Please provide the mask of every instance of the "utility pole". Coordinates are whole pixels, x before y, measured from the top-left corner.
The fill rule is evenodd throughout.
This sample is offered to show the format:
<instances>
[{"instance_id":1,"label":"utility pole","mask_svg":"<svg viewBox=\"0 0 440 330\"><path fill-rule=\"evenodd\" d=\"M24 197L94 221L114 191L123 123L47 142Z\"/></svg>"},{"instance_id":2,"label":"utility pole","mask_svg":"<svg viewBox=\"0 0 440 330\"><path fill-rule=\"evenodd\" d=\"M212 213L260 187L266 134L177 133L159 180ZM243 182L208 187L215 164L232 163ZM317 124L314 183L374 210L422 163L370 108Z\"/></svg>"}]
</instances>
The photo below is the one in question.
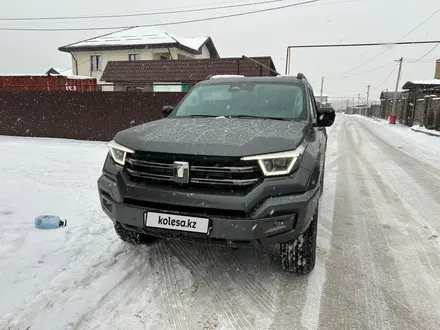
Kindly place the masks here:
<instances>
[{"instance_id":1,"label":"utility pole","mask_svg":"<svg viewBox=\"0 0 440 330\"><path fill-rule=\"evenodd\" d=\"M369 97L370 91L370 87L372 86L368 85L367 88L367 94L366 105L368 108Z\"/></svg>"},{"instance_id":2,"label":"utility pole","mask_svg":"<svg viewBox=\"0 0 440 330\"><path fill-rule=\"evenodd\" d=\"M323 91L324 81L324 77L322 77L321 86L320 94L321 98L322 101Z\"/></svg>"},{"instance_id":3,"label":"utility pole","mask_svg":"<svg viewBox=\"0 0 440 330\"><path fill-rule=\"evenodd\" d=\"M392 109L389 123L391 124L395 124L396 120L396 111L397 95L400 79L403 61L403 57L402 57L398 60L399 64L399 68L397 77L395 93L394 95Z\"/></svg>"},{"instance_id":4,"label":"utility pole","mask_svg":"<svg viewBox=\"0 0 440 330\"><path fill-rule=\"evenodd\" d=\"M367 88L367 96L366 103L365 112L365 116L367 115L368 105L369 100L370 88L372 86L368 85Z\"/></svg>"}]
</instances>

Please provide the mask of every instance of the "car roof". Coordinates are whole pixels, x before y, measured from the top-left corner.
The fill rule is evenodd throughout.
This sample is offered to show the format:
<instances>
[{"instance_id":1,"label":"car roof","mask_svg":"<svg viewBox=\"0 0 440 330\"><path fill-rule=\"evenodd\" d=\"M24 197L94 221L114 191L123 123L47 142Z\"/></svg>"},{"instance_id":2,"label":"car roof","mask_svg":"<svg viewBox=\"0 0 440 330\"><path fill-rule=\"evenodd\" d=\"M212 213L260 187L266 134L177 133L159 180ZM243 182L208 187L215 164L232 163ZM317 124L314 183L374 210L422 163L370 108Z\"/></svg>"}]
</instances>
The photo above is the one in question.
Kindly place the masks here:
<instances>
[{"instance_id":1,"label":"car roof","mask_svg":"<svg viewBox=\"0 0 440 330\"><path fill-rule=\"evenodd\" d=\"M276 83L300 83L307 84L307 79L298 79L297 76L280 75L278 76L264 76L262 77L258 76L254 77L234 76L235 77L227 76L223 77L219 76L215 76L215 79L211 79L207 78L208 79L204 80L198 83L202 85L209 84L234 83L259 83L263 82Z\"/></svg>"}]
</instances>

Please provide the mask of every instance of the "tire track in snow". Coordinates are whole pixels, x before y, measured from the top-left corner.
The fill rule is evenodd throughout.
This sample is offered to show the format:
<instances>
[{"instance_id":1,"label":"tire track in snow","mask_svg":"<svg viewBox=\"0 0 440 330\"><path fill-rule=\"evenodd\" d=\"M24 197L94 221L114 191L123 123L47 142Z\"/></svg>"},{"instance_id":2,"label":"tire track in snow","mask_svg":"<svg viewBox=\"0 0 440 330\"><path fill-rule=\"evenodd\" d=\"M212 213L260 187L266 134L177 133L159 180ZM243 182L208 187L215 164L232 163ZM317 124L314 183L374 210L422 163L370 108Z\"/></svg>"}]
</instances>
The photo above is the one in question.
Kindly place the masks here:
<instances>
[{"instance_id":1,"label":"tire track in snow","mask_svg":"<svg viewBox=\"0 0 440 330\"><path fill-rule=\"evenodd\" d=\"M235 297L229 292L228 287L229 283L225 283L222 273L217 268L213 271L209 269L210 265L204 260L200 258L201 252L198 248L196 243L192 245L192 250L187 246L190 243L175 241L168 243L173 252L186 267L190 270L194 277L199 278L206 288L212 292L217 302L220 311L225 315L233 329L251 329L253 326L248 319L244 310L244 306L240 306ZM213 285L215 290L211 290ZM211 247L204 247L205 249Z\"/></svg>"},{"instance_id":2,"label":"tire track in snow","mask_svg":"<svg viewBox=\"0 0 440 330\"><path fill-rule=\"evenodd\" d=\"M258 280L250 275L245 269L241 272L240 268L244 269L230 253L227 253L227 257L214 256L211 249L207 249L208 259L212 264L219 260L220 260L227 266L226 271L234 282L242 288L244 293L255 302L256 306L258 306L262 312L271 317L273 317L275 307L275 303L272 297L262 286L258 284Z\"/></svg>"},{"instance_id":3,"label":"tire track in snow","mask_svg":"<svg viewBox=\"0 0 440 330\"><path fill-rule=\"evenodd\" d=\"M233 282L231 278L223 271L218 268L218 261L209 258L208 252L212 247L208 247L208 248L200 246L200 244L196 244L195 247L198 252L197 256L198 255L205 255L205 262L211 265L213 269L210 275L213 277L223 273L225 275L221 278L226 280L223 287L229 286ZM240 317L242 322L245 327L254 327L248 317L244 312L245 306L239 303L235 297L231 294L232 290L227 290L229 297L226 297L227 301L232 299L235 310L237 314L240 313L242 317Z\"/></svg>"},{"instance_id":4,"label":"tire track in snow","mask_svg":"<svg viewBox=\"0 0 440 330\"><path fill-rule=\"evenodd\" d=\"M173 266L170 259L171 255L168 246L162 242L161 242L154 247L153 252L157 260L157 265L161 270L163 282L163 286L161 286L161 297L165 292L166 299L163 299L164 303L166 300L166 305L164 306L167 310L167 315L170 316L176 329L189 329L186 316L183 312L184 310L180 295L177 289L177 280L175 275Z\"/></svg>"},{"instance_id":5,"label":"tire track in snow","mask_svg":"<svg viewBox=\"0 0 440 330\"><path fill-rule=\"evenodd\" d=\"M326 160L324 180L324 190L320 200L318 224L317 253L317 259L314 271L308 277L306 301L301 312L301 323L304 328L310 330L314 330L318 329L320 316L322 312L322 308L321 304L324 286L327 274L326 267L328 256L331 251L331 246L333 219L335 199L335 189L337 174L338 162L337 147L337 135L340 125L340 121L337 121L328 134L328 140L326 154Z\"/></svg>"},{"instance_id":6,"label":"tire track in snow","mask_svg":"<svg viewBox=\"0 0 440 330\"><path fill-rule=\"evenodd\" d=\"M437 242L428 241L421 228L413 225L421 222L420 217L412 208L410 204L404 203L396 191L396 186L391 183L390 176L385 179L364 153L366 154L368 150L363 150L358 153L359 161L363 166L359 167L366 177L365 183L371 192L370 196L375 206L383 204L383 201L387 201L386 207L381 208L381 218L386 227L386 234L381 235L380 241L386 242L383 247L390 251L386 256L378 257L377 263L382 265L387 271L389 284L385 288L401 287L406 294L402 296L402 292L388 292L396 308L401 314L405 313L405 319L411 319L411 324L424 324L424 328L434 328L440 316L440 312L435 315L425 315L430 312L429 306L440 305L440 281L438 275L440 268L439 248ZM414 282L413 273L418 273L418 280ZM419 297L418 292L426 292L423 297ZM365 135L363 137L371 141L371 136ZM394 267L390 268L390 258ZM400 171L396 167L395 171ZM411 259L411 263L406 262ZM397 295L401 299L396 299Z\"/></svg>"},{"instance_id":7,"label":"tire track in snow","mask_svg":"<svg viewBox=\"0 0 440 330\"><path fill-rule=\"evenodd\" d=\"M327 263L327 280L324 286L324 294L322 298L323 307L320 316L320 323L324 328L330 325L334 329L387 329L384 319L384 313L381 309L383 298L380 292L376 292L377 284L374 279L370 277L372 261L368 253L371 245L365 234L365 227L371 219L366 219L362 202L366 196L366 192L360 188L361 183L357 174L357 170L353 165L354 146L348 142L346 122L342 117L342 124L338 134L338 156L340 160L338 169L333 220L332 248Z\"/></svg>"},{"instance_id":8,"label":"tire track in snow","mask_svg":"<svg viewBox=\"0 0 440 330\"><path fill-rule=\"evenodd\" d=\"M100 322L95 319L94 315L110 314L118 307L116 305L122 304L135 295L131 289L135 287L140 287L141 277L139 276L138 269L133 268L128 271L108 290L96 301L94 308L83 315L73 325L72 321L72 329L96 329L99 327L95 324Z\"/></svg>"},{"instance_id":9,"label":"tire track in snow","mask_svg":"<svg viewBox=\"0 0 440 330\"><path fill-rule=\"evenodd\" d=\"M305 276L292 274L282 274L281 280L277 310L277 314L270 328L274 330L285 329L292 329L293 323L296 329L302 329L311 330L318 329L322 311L323 311L323 293L327 279L327 260L331 250L331 244L336 180L339 157L337 146L337 136L339 131L340 121L336 121L334 126L329 129L328 136L328 143L325 163L324 192L320 200L320 210L318 223L317 252L316 266L313 272Z\"/></svg>"},{"instance_id":10,"label":"tire track in snow","mask_svg":"<svg viewBox=\"0 0 440 330\"><path fill-rule=\"evenodd\" d=\"M437 202L438 198L433 197L425 187L428 186L436 191L440 193L440 181L435 182L434 177L427 184L425 180L422 185L417 177L417 164L409 167L409 171L406 165L401 168L398 166L405 163L399 161L401 154L396 161L395 149L392 153L387 149L383 149L377 146L378 140L372 138L371 134L374 134L368 128L364 131L371 133L362 135L378 150L386 157L380 157L382 166L389 169L387 178L383 178L383 185L379 185L384 196L394 201L399 199L402 207L410 213L414 221L419 223L421 227L429 230L429 236L439 236L440 228L436 220L440 211L440 206ZM440 242L434 241L437 246L440 252ZM380 172L376 171L379 177L383 176ZM401 219L405 219L405 214L402 214ZM362 124L360 128L365 128ZM395 191L399 191L399 196Z\"/></svg>"},{"instance_id":11,"label":"tire track in snow","mask_svg":"<svg viewBox=\"0 0 440 330\"><path fill-rule=\"evenodd\" d=\"M372 285L375 290L371 293L373 301L373 306L380 305L379 312L379 319L376 320L376 324L380 321L381 325L381 329L397 329L396 320L393 307L393 303L389 297L388 282L388 273L381 262L383 253L386 249L386 240L381 230L377 228L381 221L375 211L377 205L372 198L371 192L368 188L367 183L371 178L371 174L367 170L370 164L367 159L362 156L362 151L365 150L363 144L365 141L361 138L358 130L349 130L345 121L345 135L350 149L356 151L351 155L351 160L357 175L358 188L363 196L362 204L364 217L362 217L359 236L364 238L365 249L361 249L365 252L366 258L361 258L366 260L367 266L370 271ZM354 134L357 138L356 142L354 138Z\"/></svg>"}]
</instances>

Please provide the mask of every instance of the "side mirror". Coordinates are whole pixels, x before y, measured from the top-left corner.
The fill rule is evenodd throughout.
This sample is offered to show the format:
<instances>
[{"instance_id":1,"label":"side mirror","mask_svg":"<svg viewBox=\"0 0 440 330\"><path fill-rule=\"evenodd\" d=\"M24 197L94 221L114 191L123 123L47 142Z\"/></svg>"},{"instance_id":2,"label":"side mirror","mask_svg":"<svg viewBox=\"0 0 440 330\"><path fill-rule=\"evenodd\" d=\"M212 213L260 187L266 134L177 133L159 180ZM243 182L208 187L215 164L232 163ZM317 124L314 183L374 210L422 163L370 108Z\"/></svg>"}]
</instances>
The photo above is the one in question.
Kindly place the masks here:
<instances>
[{"instance_id":1,"label":"side mirror","mask_svg":"<svg viewBox=\"0 0 440 330\"><path fill-rule=\"evenodd\" d=\"M325 107L323 108L318 108L318 117L317 126L320 127L327 127L332 126L335 120L336 114L334 109L330 107Z\"/></svg>"},{"instance_id":2,"label":"side mirror","mask_svg":"<svg viewBox=\"0 0 440 330\"><path fill-rule=\"evenodd\" d=\"M172 106L164 106L162 109L162 114L163 118L164 118L168 117L173 110L175 108Z\"/></svg>"}]
</instances>

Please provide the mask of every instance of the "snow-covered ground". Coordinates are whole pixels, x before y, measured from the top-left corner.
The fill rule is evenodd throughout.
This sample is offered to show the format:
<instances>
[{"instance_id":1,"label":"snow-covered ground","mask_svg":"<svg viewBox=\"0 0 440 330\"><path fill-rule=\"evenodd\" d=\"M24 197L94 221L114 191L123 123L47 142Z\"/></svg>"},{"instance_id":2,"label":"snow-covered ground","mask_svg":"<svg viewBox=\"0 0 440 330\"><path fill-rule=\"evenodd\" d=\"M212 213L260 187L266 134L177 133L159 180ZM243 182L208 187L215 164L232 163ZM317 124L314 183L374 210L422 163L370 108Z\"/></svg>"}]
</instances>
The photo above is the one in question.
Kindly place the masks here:
<instances>
[{"instance_id":1,"label":"snow-covered ground","mask_svg":"<svg viewBox=\"0 0 440 330\"><path fill-rule=\"evenodd\" d=\"M408 127L387 124L359 116L338 115L336 124L329 131L325 189L320 208L318 265L310 276L302 277L283 274L279 267L275 248L264 251L245 249L231 251L225 248L178 242L161 242L152 246L133 247L121 242L114 233L111 222L100 209L96 185L107 149L104 143L62 140L0 137L0 294L0 329L36 330L69 329L363 329L437 329L440 322L440 252L439 238L440 190L440 139L411 131ZM42 214L56 214L69 220L67 227L51 231L36 230L33 225L34 217Z\"/></svg>"}]
</instances>

